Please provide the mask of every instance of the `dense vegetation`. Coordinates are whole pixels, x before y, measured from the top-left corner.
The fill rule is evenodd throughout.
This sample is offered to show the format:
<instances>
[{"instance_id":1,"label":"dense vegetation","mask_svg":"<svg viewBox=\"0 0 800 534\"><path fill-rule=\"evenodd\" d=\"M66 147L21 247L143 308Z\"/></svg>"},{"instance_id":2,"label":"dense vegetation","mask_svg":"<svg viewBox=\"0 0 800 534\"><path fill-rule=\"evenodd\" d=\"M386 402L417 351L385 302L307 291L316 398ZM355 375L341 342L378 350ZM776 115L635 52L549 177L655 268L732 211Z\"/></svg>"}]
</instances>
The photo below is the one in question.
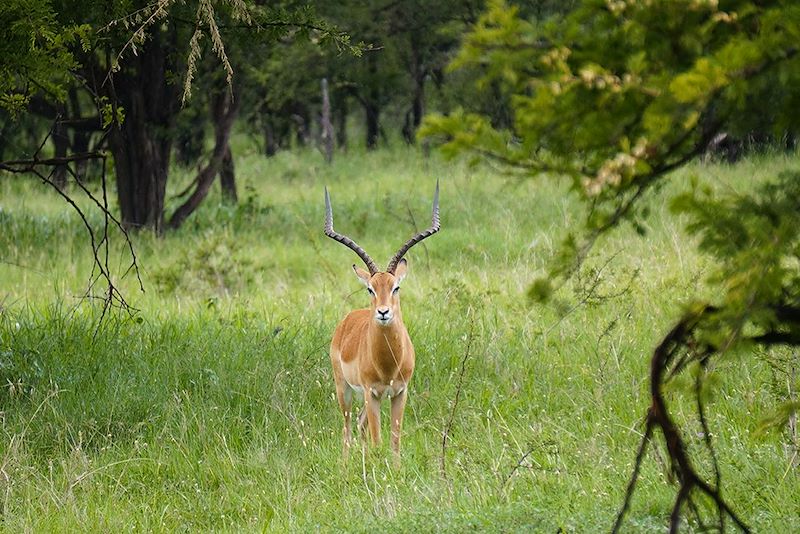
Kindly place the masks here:
<instances>
[{"instance_id":1,"label":"dense vegetation","mask_svg":"<svg viewBox=\"0 0 800 534\"><path fill-rule=\"evenodd\" d=\"M80 302L91 261L80 220L55 195L22 180L2 182L2 203L1 324L3 435L0 452L3 529L40 531L189 530L415 530L595 531L608 529L621 503L648 400L648 354L689 297L714 294L703 278L710 267L664 206L671 190L652 198L647 239L628 229L603 241L600 253L557 296L558 306L531 304L524 296L531 278L545 267L565 229L579 221L581 210L564 185L542 185L499 176L490 168L473 169L422 157L414 150L352 154L329 167L315 151L263 159L244 138L239 138L241 176L246 194L237 208L223 202L217 189L189 225L160 239L142 233L133 237L147 292L138 294L135 278L117 280L140 312L130 318L121 313L96 330L97 309ZM326 183L337 201L338 227L351 233L378 258L391 253L428 214L432 176L442 179L442 231L410 255L411 273L404 286L404 313L419 354L407 415L403 467L393 470L388 446L367 459L356 455L348 466L341 463L339 416L326 351L333 328L346 310L366 304L366 296L351 272L352 254L322 235L322 186ZM758 423L788 391L777 362L783 352L760 352L744 366L733 356L720 364L708 416L722 470L725 494L746 521L764 531L797 528L799 482L785 433L757 434ZM661 464L666 452L658 445L644 468L627 529L650 532L666 524L673 493ZM711 188L751 188L754 181L797 165L796 157L755 158L736 167L695 165L676 177L680 181L695 177ZM670 394L679 417L690 423L694 403L680 386ZM703 447L699 428L688 437L693 448ZM128 262L121 242L112 261ZM442 471L442 432L449 434ZM450 422L458 384L461 398Z\"/></svg>"},{"instance_id":2,"label":"dense vegetation","mask_svg":"<svg viewBox=\"0 0 800 534\"><path fill-rule=\"evenodd\" d=\"M800 10L796 3L776 1L756 5L746 1L611 2L587 0L558 20L543 23L525 16L517 7L494 1L467 36L452 67L483 67L478 85L500 85L509 103L509 121L500 124L490 115L462 110L428 118L421 134L443 138L447 153L469 153L539 181L567 175L586 209L581 231L568 234L546 276L540 276L530 289L531 296L544 301L585 262L597 238L628 222L645 235L649 206L645 199L675 176L672 172L703 156L732 135L749 137L753 144L793 145L798 106L794 81L800 72L797 38L800 33ZM674 533L687 510L701 523L724 531L726 520L743 530L749 529L725 500L711 432L705 425L705 388L711 388L717 360L726 359L739 348L767 350L775 346L800 347L800 277L797 272L800 242L796 231L800 201L797 172L792 169L765 178L759 186L743 191L730 184L728 190L712 191L689 181L672 199L673 210L691 217L686 229L699 238L698 249L714 260L707 281L718 290L711 296L696 295L653 350L649 376L651 395L643 434L626 499L635 491L638 471L654 436L667 444L669 469L678 484L669 527ZM678 377L693 377L697 417L713 467L711 476L701 474L686 436L687 428L676 422L666 394ZM795 428L799 404L791 394L773 411L773 426ZM706 518L696 499L710 499L718 513ZM794 384L796 362L790 357L784 366ZM612 531L620 532L625 514L621 513Z\"/></svg>"},{"instance_id":3,"label":"dense vegetation","mask_svg":"<svg viewBox=\"0 0 800 534\"><path fill-rule=\"evenodd\" d=\"M3 412L9 442L4 457L6 519L10 527L77 527L109 528L100 501L122 492L140 518L117 520L153 529L153 505L169 527L370 527L360 507L341 500L359 470L340 465L326 443L336 418L328 412L324 351L331 326L359 294L344 292L338 266L353 261L321 241L318 192L325 182L335 189L339 214L366 248L392 250L425 220L416 206L437 175L451 195L444 233L412 256L420 284L405 297L411 309L424 312L411 331L431 357L412 418L412 460L399 472L384 470L382 455L362 459L357 503L371 506L375 522L440 520L440 527L487 526L499 517L523 529L581 528L613 523L613 530L689 524L698 530L761 527L788 521L797 470L797 349L800 345L800 175L794 163L800 72L800 9L795 2L734 0L451 2L258 2L250 0L142 1L11 0L0 5L0 24L9 31L0 47L0 248ZM199 496L218 495L227 512L182 512L198 503L186 493L189 482ZM717 156L733 162L750 152L750 159L732 168L710 162ZM446 165L429 151L435 144L454 162ZM256 482L272 494L237 489ZM176 452L195 469L189 477Z\"/></svg>"}]
</instances>

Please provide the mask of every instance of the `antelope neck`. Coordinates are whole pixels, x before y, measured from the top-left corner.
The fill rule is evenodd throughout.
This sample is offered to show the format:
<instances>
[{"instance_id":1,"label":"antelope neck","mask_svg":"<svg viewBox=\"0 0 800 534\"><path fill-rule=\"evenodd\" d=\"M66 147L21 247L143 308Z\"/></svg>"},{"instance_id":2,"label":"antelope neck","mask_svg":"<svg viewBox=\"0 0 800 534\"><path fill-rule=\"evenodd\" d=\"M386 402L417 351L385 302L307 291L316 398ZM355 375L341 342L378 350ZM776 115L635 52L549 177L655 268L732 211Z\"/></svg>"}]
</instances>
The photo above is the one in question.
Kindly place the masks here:
<instances>
[{"instance_id":1,"label":"antelope neck","mask_svg":"<svg viewBox=\"0 0 800 534\"><path fill-rule=\"evenodd\" d=\"M403 359L406 330L401 318L398 313L390 324L385 326L377 325L374 321L370 321L367 334L368 343L374 348L374 353L377 360L381 361L380 366L387 370L398 367Z\"/></svg>"}]
</instances>

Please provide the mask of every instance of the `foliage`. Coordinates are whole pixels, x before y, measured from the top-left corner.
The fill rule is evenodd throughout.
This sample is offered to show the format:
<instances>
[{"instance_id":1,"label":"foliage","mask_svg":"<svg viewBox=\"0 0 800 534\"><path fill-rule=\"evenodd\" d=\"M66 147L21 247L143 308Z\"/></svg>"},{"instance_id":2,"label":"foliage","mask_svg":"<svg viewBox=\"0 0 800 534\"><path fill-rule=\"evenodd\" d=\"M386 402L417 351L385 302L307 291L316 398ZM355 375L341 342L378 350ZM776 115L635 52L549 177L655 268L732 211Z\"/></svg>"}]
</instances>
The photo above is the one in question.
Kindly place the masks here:
<instances>
[{"instance_id":1,"label":"foliage","mask_svg":"<svg viewBox=\"0 0 800 534\"><path fill-rule=\"evenodd\" d=\"M88 50L91 28L85 24L60 25L51 2L39 0L7 0L0 5L0 25L4 32L0 47L0 102L0 109L5 110L13 119L26 108L32 96L41 94L62 101L66 94L66 88L72 80L71 71L79 65L73 49Z\"/></svg>"},{"instance_id":2,"label":"foliage","mask_svg":"<svg viewBox=\"0 0 800 534\"><path fill-rule=\"evenodd\" d=\"M451 68L481 67L478 86L499 84L510 103L514 121L507 127L493 123L492 117L462 109L428 118L420 135L438 137L446 154L468 153L480 160L489 160L529 177L566 176L586 208L582 234L568 233L547 274L530 287L529 296L547 300L582 265L598 237L627 220L642 234L650 206L642 199L675 175L671 172L699 157L720 133L791 136L798 117L800 7L796 2L702 1L661 1L643 2L588 0L564 17L543 22L523 17L517 8L495 0L467 37ZM698 420L708 436L701 383L719 358L738 353L741 346L800 346L800 247L796 232L800 207L800 174L793 170L757 188L712 194L701 189L676 195L674 209L689 216L688 231L699 236L699 248L714 259L708 282L717 289L712 298L692 300L685 313L654 351L651 372L652 403L629 491L614 530L619 529L633 490L646 447L656 427L663 433L679 488L670 522L675 529L685 507L703 524L706 518L697 506L695 492L704 493L718 510L717 526L724 529L726 516L745 528L721 496L719 471L710 436L704 444L713 459L716 484L707 483L694 464L686 439L675 423L663 389L670 379L697 364L704 370L695 388ZM774 422L786 423L786 408Z\"/></svg>"},{"instance_id":3,"label":"foliage","mask_svg":"<svg viewBox=\"0 0 800 534\"><path fill-rule=\"evenodd\" d=\"M699 236L699 248L711 256L714 267L708 279L722 290L714 303L719 309L704 327L703 342L718 350L726 350L743 336L764 343L800 344L800 316L793 315L800 302L800 239L797 230L800 223L800 173L794 170L780 174L776 179L745 192L727 190L719 193L699 188L676 197L672 207L678 212L690 215L686 230Z\"/></svg>"},{"instance_id":4,"label":"foliage","mask_svg":"<svg viewBox=\"0 0 800 534\"><path fill-rule=\"evenodd\" d=\"M495 128L488 117L459 109L448 116L431 115L420 135L441 137L445 153L469 152L532 175L555 174L570 176L574 190L591 206L586 222L591 237L564 247L569 256L550 273L552 277L568 273L584 256L595 235L625 219L637 221L637 200L669 171L699 155L720 131L747 132L768 121L776 134L783 134L797 120L798 76L797 38L800 34L800 7L791 2L767 2L757 6L746 2L610 2L590 0L564 18L542 24L522 19L517 8L495 1L468 36L452 67L481 66L484 74L476 82L481 86L497 82L510 96L514 124L508 129Z\"/></svg>"},{"instance_id":5,"label":"foliage","mask_svg":"<svg viewBox=\"0 0 800 534\"><path fill-rule=\"evenodd\" d=\"M37 159L49 140L57 154L51 165L63 177L52 182L61 187L66 184L64 158L71 142L86 137L85 131L99 133L98 148L108 148L112 155L121 223L125 229L150 227L159 233L166 227L178 227L204 198L211 183L225 166L226 183L235 198L235 183L232 171L228 138L239 108L238 87L233 86L234 68L245 63L247 57L281 41L306 40L316 46L330 46L342 53L359 55L363 46L351 44L349 36L315 13L308 3L281 2L266 6L251 0L198 0L194 2L122 0L104 3L69 0L51 4L46 0L30 0L35 18L28 20L23 3L14 1L1 13L15 33L8 47L31 45L21 61L3 59L0 92L6 107L16 114L27 107L44 116L52 123L35 142ZM197 104L210 107L215 125L215 147L206 165L200 167L194 191L169 219L165 218L164 195L175 139L181 143L184 159L198 152L197 145L202 146L203 128L196 108L185 121L178 120L194 86L199 84L206 98ZM203 56L213 56L220 65L211 66L200 61ZM81 114L86 103L97 112L95 118ZM88 140L81 149L74 152L88 152ZM4 57L16 57L10 47ZM190 128L200 133L193 135L185 133Z\"/></svg>"},{"instance_id":6,"label":"foliage","mask_svg":"<svg viewBox=\"0 0 800 534\"><path fill-rule=\"evenodd\" d=\"M269 7L256 4L250 5L243 2L231 1L226 6L230 12L229 16L232 21L256 31L263 41L275 44L282 40L293 39L312 42L320 47L333 45L340 53L345 52L357 56L361 55L363 47L362 43L351 45L350 36L317 15L311 7L307 5L292 9L279 5ZM200 40L205 34L209 35L212 42L212 50L220 60L224 68L227 85L231 85L233 78L233 68L228 58L219 28L215 20L217 16L211 3L201 1L198 5L194 31L189 41L189 52L187 60L187 73L184 80L182 100L184 104L191 94L192 80L197 70L197 62L201 55ZM244 43L236 43L247 47L253 44L251 39L246 39Z\"/></svg>"},{"instance_id":7,"label":"foliage","mask_svg":"<svg viewBox=\"0 0 800 534\"><path fill-rule=\"evenodd\" d=\"M3 43L2 81L0 87L4 100L29 100L31 95L41 91L48 97L64 98L65 85L76 82L70 74L80 69L89 58L79 52L106 51L110 53L109 71L118 71L124 58L141 54L152 32L160 24L172 25L191 24L193 30L181 47L186 47L185 73L173 73L182 77L182 102L187 101L203 50L200 42L207 37L211 43L211 52L216 55L223 69L227 83L232 83L234 71L223 35L223 29L244 29L264 40L273 42L290 37L311 38L320 45L333 44L337 49L359 54L361 45L351 45L349 36L319 17L307 4L292 8L287 5L264 6L257 3L234 0L199 0L184 7L174 0L160 0L153 2L119 0L108 5L81 4L80 0L53 3L49 0L13 0L3 4L0 19L9 32ZM183 18L194 10L194 19Z\"/></svg>"}]
</instances>

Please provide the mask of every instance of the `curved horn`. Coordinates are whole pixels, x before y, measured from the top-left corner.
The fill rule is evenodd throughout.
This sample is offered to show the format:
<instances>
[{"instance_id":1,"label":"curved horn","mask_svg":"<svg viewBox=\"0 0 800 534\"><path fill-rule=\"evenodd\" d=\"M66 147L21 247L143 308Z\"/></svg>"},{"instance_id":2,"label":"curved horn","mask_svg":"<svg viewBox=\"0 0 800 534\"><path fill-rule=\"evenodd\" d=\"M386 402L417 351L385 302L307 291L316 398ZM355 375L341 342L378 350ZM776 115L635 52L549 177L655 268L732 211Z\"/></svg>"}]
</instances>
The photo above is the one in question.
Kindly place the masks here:
<instances>
[{"instance_id":1,"label":"curved horn","mask_svg":"<svg viewBox=\"0 0 800 534\"><path fill-rule=\"evenodd\" d=\"M398 264L409 249L421 241L439 231L440 227L439 214L439 180L437 179L433 202L432 217L432 223L429 228L415 235L404 244L392 258L389 263L386 271L393 274Z\"/></svg>"},{"instance_id":2,"label":"curved horn","mask_svg":"<svg viewBox=\"0 0 800 534\"><path fill-rule=\"evenodd\" d=\"M347 236L337 233L333 228L333 218L331 205L327 187L325 187L325 194L326 216L325 220L324 233L329 237L346 246L355 252L365 263L371 275L375 274L379 270L374 261L369 256L364 249Z\"/></svg>"}]
</instances>

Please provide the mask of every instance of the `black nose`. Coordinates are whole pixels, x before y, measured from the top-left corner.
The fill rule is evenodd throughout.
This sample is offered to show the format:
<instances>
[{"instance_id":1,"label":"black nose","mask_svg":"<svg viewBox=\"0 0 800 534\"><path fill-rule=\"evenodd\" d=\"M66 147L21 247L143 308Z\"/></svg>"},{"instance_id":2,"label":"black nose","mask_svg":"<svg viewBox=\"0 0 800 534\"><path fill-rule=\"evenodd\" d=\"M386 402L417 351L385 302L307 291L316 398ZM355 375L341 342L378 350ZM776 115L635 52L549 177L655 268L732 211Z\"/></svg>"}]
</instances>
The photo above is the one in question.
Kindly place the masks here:
<instances>
[{"instance_id":1,"label":"black nose","mask_svg":"<svg viewBox=\"0 0 800 534\"><path fill-rule=\"evenodd\" d=\"M385 316L389 313L390 310L387 308L385 309L377 309L377 311L380 315Z\"/></svg>"}]
</instances>

